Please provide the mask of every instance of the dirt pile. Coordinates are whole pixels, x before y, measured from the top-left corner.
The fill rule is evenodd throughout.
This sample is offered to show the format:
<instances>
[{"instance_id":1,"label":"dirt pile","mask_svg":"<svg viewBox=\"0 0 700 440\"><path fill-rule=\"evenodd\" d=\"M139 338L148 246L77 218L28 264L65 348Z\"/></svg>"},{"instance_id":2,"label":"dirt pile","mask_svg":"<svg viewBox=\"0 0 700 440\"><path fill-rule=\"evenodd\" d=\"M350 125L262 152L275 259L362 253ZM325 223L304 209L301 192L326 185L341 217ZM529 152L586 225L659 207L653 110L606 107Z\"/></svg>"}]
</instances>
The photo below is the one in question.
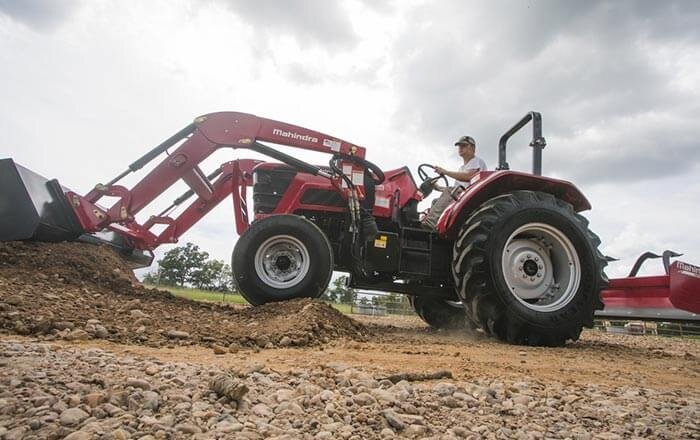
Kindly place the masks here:
<instances>
[{"instance_id":1,"label":"dirt pile","mask_svg":"<svg viewBox=\"0 0 700 440\"><path fill-rule=\"evenodd\" d=\"M3 332L38 335L48 339L104 339L116 342L154 346L195 344L235 350L239 347L307 346L325 343L338 338L366 340L368 329L325 304L307 299L270 304L254 308L202 303L176 297L167 292L143 287L117 254L111 248L80 243L12 243L0 243L0 328Z\"/></svg>"}]
</instances>

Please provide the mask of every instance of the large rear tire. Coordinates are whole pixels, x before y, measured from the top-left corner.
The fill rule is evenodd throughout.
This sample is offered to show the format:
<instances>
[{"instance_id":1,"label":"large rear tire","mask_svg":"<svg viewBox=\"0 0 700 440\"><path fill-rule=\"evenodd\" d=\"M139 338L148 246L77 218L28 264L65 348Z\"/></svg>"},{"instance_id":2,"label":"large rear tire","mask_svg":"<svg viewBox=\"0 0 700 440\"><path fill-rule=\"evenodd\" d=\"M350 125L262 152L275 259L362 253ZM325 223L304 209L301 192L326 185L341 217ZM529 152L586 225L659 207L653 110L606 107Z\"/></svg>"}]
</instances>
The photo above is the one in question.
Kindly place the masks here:
<instances>
[{"instance_id":1,"label":"large rear tire","mask_svg":"<svg viewBox=\"0 0 700 440\"><path fill-rule=\"evenodd\" d=\"M233 251L232 264L234 283L241 294L251 305L260 305L265 303L303 297L318 298L323 294L331 278L333 267L333 254L331 246L323 232L314 224L303 217L294 215L274 215L253 223L239 239Z\"/></svg>"},{"instance_id":2,"label":"large rear tire","mask_svg":"<svg viewBox=\"0 0 700 440\"><path fill-rule=\"evenodd\" d=\"M438 329L453 330L465 328L466 324L465 314L463 305L459 303L455 303L441 299L415 296L408 296L409 302L418 316L425 322L433 328Z\"/></svg>"},{"instance_id":3,"label":"large rear tire","mask_svg":"<svg viewBox=\"0 0 700 440\"><path fill-rule=\"evenodd\" d=\"M598 250L600 239L588 229L588 221L574 211L571 205L547 193L528 191L517 191L494 198L484 203L463 225L454 247L453 274L459 297L465 305L467 318L488 333L510 343L527 345L562 346L568 340L577 340L583 327L592 327L595 310L604 308L599 293L607 284L604 268L607 262Z\"/></svg>"}]
</instances>

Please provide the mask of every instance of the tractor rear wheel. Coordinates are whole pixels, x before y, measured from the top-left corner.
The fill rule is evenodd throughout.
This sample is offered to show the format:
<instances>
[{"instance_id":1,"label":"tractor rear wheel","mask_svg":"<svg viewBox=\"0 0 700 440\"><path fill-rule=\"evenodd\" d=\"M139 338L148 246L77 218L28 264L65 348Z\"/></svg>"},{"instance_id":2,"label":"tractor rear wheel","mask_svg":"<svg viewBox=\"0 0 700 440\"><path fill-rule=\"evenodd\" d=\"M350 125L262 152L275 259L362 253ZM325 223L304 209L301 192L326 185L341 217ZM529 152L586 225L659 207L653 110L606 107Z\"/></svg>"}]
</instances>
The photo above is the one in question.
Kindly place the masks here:
<instances>
[{"instance_id":1,"label":"tractor rear wheel","mask_svg":"<svg viewBox=\"0 0 700 440\"><path fill-rule=\"evenodd\" d=\"M607 284L604 268L607 262L598 250L600 239L588 229L588 221L574 211L571 205L547 193L528 191L517 191L496 197L486 202L472 214L462 227L454 246L452 270L459 297L464 304L468 319L488 333L510 343L527 345L562 346L568 340L577 340L583 327L593 327L594 310L604 308L599 293Z\"/></svg>"},{"instance_id":2,"label":"tractor rear wheel","mask_svg":"<svg viewBox=\"0 0 700 440\"><path fill-rule=\"evenodd\" d=\"M333 254L331 246L323 232L313 223L303 217L294 215L276 215L254 222L238 240L233 251L232 264L234 283L241 294L251 305L260 305L265 303L303 297L318 298L323 294L331 278L333 266Z\"/></svg>"},{"instance_id":3,"label":"tractor rear wheel","mask_svg":"<svg viewBox=\"0 0 700 440\"><path fill-rule=\"evenodd\" d=\"M433 328L450 330L453 329L464 329L466 322L464 308L462 304L435 298L415 296L408 296L409 302L418 316L425 322Z\"/></svg>"},{"instance_id":4,"label":"tractor rear wheel","mask_svg":"<svg viewBox=\"0 0 700 440\"><path fill-rule=\"evenodd\" d=\"M464 314L464 307L461 303L449 301L437 298L431 298L409 295L408 301L415 312L423 321L434 329L455 330L463 329L466 325L466 320Z\"/></svg>"}]
</instances>

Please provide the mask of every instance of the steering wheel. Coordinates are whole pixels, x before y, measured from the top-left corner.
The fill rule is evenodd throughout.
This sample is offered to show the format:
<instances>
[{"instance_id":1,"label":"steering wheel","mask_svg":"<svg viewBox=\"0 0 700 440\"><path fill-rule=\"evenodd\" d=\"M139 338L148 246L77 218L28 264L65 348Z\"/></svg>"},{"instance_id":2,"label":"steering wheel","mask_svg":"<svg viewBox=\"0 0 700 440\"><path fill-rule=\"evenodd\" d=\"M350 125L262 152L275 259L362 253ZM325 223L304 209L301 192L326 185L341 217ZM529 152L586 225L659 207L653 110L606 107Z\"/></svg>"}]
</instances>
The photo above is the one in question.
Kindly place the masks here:
<instances>
[{"instance_id":1,"label":"steering wheel","mask_svg":"<svg viewBox=\"0 0 700 440\"><path fill-rule=\"evenodd\" d=\"M434 171L435 169L433 165L427 164L421 164L418 168L418 174L422 182L419 188L422 193L426 198L435 188L435 184L441 179L443 180L445 187L449 187L449 182L444 175L438 175L433 177L429 177L428 173L425 168L429 168Z\"/></svg>"}]
</instances>

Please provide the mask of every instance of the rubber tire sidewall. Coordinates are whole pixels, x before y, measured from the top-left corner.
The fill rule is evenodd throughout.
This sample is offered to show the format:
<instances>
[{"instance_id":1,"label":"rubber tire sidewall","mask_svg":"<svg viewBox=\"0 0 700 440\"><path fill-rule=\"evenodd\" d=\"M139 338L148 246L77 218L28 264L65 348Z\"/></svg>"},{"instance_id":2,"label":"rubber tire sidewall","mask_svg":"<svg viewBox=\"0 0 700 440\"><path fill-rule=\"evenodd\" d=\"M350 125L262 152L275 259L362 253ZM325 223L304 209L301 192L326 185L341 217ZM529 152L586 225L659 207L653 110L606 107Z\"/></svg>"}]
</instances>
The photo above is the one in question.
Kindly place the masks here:
<instances>
[{"instance_id":1,"label":"rubber tire sidewall","mask_svg":"<svg viewBox=\"0 0 700 440\"><path fill-rule=\"evenodd\" d=\"M422 320L433 328L438 329L463 329L466 325L466 318L463 306L459 307L454 306L443 300L438 298L433 298L414 296L409 295L409 301L415 312Z\"/></svg>"},{"instance_id":2,"label":"rubber tire sidewall","mask_svg":"<svg viewBox=\"0 0 700 440\"><path fill-rule=\"evenodd\" d=\"M598 295L597 275L600 270L595 263L595 251L586 237L586 231L581 228L575 220L554 209L549 208L525 206L510 213L507 219L494 225L486 250L489 260L489 265L492 269L490 274L496 295L505 306L508 313L533 326L548 330L560 328L570 322L580 322L586 320L591 307ZM580 281L577 290L568 303L558 310L546 312L534 310L523 304L511 294L503 276L502 263L502 253L508 239L517 228L528 223L544 223L557 229L569 239L574 247L579 259Z\"/></svg>"},{"instance_id":3,"label":"rubber tire sidewall","mask_svg":"<svg viewBox=\"0 0 700 440\"><path fill-rule=\"evenodd\" d=\"M240 294L252 305L260 305L270 302L283 301L301 297L318 298L323 294L330 281L333 268L333 254L331 246L324 233L313 223L301 216L284 214L271 216L254 222L239 239L234 248L232 259L232 266L234 282ZM278 289L268 285L260 279L255 269L255 256L258 249L267 239L279 235L289 235L299 240L306 246L309 256L309 270L299 283L291 287L283 289Z\"/></svg>"}]
</instances>

